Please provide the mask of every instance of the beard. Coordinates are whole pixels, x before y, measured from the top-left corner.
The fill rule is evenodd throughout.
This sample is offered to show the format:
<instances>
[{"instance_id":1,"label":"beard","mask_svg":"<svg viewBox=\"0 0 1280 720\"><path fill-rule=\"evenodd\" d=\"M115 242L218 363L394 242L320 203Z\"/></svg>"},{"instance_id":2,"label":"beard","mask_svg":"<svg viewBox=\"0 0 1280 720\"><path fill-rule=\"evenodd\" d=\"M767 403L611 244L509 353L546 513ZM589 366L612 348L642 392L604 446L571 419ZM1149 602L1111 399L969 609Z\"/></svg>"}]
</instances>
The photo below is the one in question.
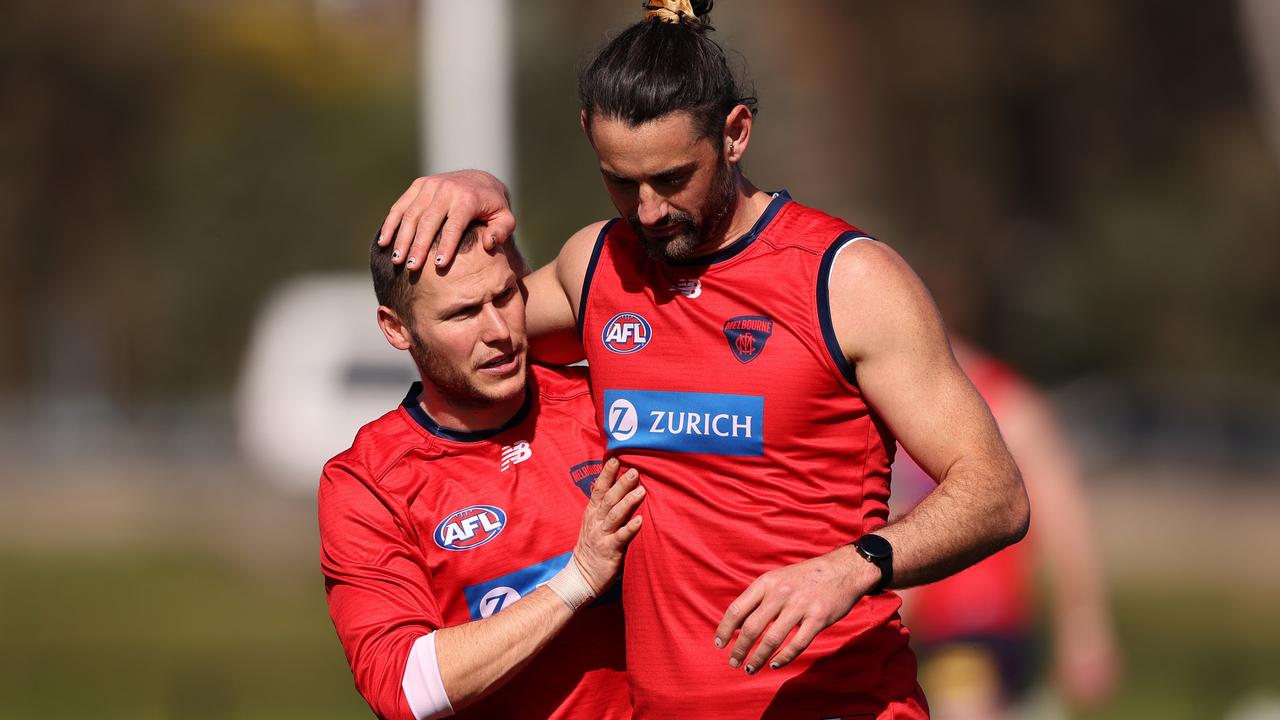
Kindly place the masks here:
<instances>
[{"instance_id":1,"label":"beard","mask_svg":"<svg viewBox=\"0 0 1280 720\"><path fill-rule=\"evenodd\" d=\"M680 227L679 231L668 237L648 237L636 213L626 219L649 256L655 260L669 262L683 262L695 258L700 250L705 250L710 241L726 229L737 203L737 177L730 165L720 156L709 191L698 210L698 217L682 211L672 211L655 229L664 229L674 226Z\"/></svg>"},{"instance_id":2,"label":"beard","mask_svg":"<svg viewBox=\"0 0 1280 720\"><path fill-rule=\"evenodd\" d=\"M422 377L432 383L442 398L457 406L470 408L485 407L515 396L498 396L478 386L471 375L443 358L411 331L412 344L409 351ZM522 362L520 371L522 375L519 392L523 394L527 373L527 364Z\"/></svg>"}]
</instances>

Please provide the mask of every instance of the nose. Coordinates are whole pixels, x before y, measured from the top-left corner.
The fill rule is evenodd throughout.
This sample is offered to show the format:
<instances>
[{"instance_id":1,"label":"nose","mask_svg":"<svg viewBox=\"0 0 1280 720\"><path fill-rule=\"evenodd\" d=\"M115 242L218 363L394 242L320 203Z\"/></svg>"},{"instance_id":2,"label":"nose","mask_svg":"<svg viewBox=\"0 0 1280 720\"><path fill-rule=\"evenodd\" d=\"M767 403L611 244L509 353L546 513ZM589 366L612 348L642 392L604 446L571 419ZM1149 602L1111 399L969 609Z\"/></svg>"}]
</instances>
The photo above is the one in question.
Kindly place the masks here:
<instances>
[{"instance_id":1,"label":"nose","mask_svg":"<svg viewBox=\"0 0 1280 720\"><path fill-rule=\"evenodd\" d=\"M500 309L493 304L487 304L481 312L481 340L487 344L494 345L508 342L511 338L511 331L510 326Z\"/></svg>"},{"instance_id":2,"label":"nose","mask_svg":"<svg viewBox=\"0 0 1280 720\"><path fill-rule=\"evenodd\" d=\"M667 217L669 209L666 199L649 185L642 185L639 194L639 206L637 214L640 223L645 226L652 226L657 224Z\"/></svg>"}]
</instances>

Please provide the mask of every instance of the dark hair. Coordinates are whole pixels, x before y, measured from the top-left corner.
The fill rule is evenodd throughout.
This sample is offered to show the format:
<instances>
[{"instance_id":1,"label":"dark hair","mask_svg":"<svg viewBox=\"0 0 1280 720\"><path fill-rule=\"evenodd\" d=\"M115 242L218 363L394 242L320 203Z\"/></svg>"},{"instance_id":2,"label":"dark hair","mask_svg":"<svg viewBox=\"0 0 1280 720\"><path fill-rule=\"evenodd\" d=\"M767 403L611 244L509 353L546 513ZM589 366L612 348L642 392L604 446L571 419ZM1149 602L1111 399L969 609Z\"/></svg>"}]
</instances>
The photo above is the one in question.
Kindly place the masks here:
<instances>
[{"instance_id":1,"label":"dark hair","mask_svg":"<svg viewBox=\"0 0 1280 720\"><path fill-rule=\"evenodd\" d=\"M390 308L405 321L412 317L412 288L420 278L420 272L403 264L397 265L393 263L391 258L392 246L379 247L376 233L370 248L370 266L375 294L379 304ZM483 226L479 223L473 223L464 231L456 251L457 254L467 251L477 244L480 236L479 228ZM427 255L438 246L441 237L438 232L430 247ZM515 241L510 241L513 247Z\"/></svg>"},{"instance_id":2,"label":"dark hair","mask_svg":"<svg viewBox=\"0 0 1280 720\"><path fill-rule=\"evenodd\" d=\"M666 22L651 17L629 27L603 47L579 75L579 98L589 126L593 116L621 119L633 127L680 110L690 113L700 137L714 137L722 131L725 118L736 105L743 104L756 113L756 98L746 96L730 68L723 48L707 35L714 29L705 14L710 11L711 2L694 2L698 18L683 16L679 22Z\"/></svg>"}]
</instances>

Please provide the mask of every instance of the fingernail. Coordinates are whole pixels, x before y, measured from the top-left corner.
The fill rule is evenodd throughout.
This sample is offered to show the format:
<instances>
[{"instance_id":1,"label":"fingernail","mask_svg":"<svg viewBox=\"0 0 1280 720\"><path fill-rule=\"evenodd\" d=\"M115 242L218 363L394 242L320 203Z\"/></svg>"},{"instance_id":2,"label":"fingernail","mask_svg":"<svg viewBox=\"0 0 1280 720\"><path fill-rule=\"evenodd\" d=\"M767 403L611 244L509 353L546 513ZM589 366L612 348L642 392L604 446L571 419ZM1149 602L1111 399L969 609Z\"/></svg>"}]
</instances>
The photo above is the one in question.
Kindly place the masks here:
<instances>
[{"instance_id":1,"label":"fingernail","mask_svg":"<svg viewBox=\"0 0 1280 720\"><path fill-rule=\"evenodd\" d=\"M393 252L391 256L393 260L397 259L401 256L398 250Z\"/></svg>"},{"instance_id":2,"label":"fingernail","mask_svg":"<svg viewBox=\"0 0 1280 720\"><path fill-rule=\"evenodd\" d=\"M646 493L647 492L644 486L638 486L636 489L637 494L642 495Z\"/></svg>"},{"instance_id":3,"label":"fingernail","mask_svg":"<svg viewBox=\"0 0 1280 720\"><path fill-rule=\"evenodd\" d=\"M770 664L770 668L775 670L779 668L779 664L775 662Z\"/></svg>"},{"instance_id":4,"label":"fingernail","mask_svg":"<svg viewBox=\"0 0 1280 720\"><path fill-rule=\"evenodd\" d=\"M716 637L714 641L714 644L717 649L719 649L723 648L723 642L720 638Z\"/></svg>"},{"instance_id":5,"label":"fingernail","mask_svg":"<svg viewBox=\"0 0 1280 720\"><path fill-rule=\"evenodd\" d=\"M731 658L729 661L730 666L735 669L739 667L740 661L735 658Z\"/></svg>"},{"instance_id":6,"label":"fingernail","mask_svg":"<svg viewBox=\"0 0 1280 720\"><path fill-rule=\"evenodd\" d=\"M416 258L412 257L411 257L406 261L406 265L411 266L415 265L416 261Z\"/></svg>"},{"instance_id":7,"label":"fingernail","mask_svg":"<svg viewBox=\"0 0 1280 720\"><path fill-rule=\"evenodd\" d=\"M380 231L377 236L377 242L380 243L383 241L384 235L381 231Z\"/></svg>"},{"instance_id":8,"label":"fingernail","mask_svg":"<svg viewBox=\"0 0 1280 720\"><path fill-rule=\"evenodd\" d=\"M749 675L754 674L755 671L753 667L754 666L748 665L746 666L745 667L745 672Z\"/></svg>"},{"instance_id":9,"label":"fingernail","mask_svg":"<svg viewBox=\"0 0 1280 720\"><path fill-rule=\"evenodd\" d=\"M434 261L437 266L438 266L443 264L444 260L443 256L437 256Z\"/></svg>"}]
</instances>

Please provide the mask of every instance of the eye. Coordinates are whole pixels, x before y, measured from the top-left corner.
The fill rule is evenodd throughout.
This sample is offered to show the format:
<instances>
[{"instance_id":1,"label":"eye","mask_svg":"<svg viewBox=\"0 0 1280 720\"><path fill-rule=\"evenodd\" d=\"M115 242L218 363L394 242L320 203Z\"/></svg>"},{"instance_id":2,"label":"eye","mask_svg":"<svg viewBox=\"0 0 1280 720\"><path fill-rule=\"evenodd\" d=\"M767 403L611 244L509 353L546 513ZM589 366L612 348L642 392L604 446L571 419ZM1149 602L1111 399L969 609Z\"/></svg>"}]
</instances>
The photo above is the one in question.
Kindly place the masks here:
<instances>
[{"instance_id":1,"label":"eye","mask_svg":"<svg viewBox=\"0 0 1280 720\"><path fill-rule=\"evenodd\" d=\"M604 177L607 184L618 189L628 189L634 187L637 183L633 180L606 173L604 173Z\"/></svg>"},{"instance_id":2,"label":"eye","mask_svg":"<svg viewBox=\"0 0 1280 720\"><path fill-rule=\"evenodd\" d=\"M677 173L679 174L659 176L656 180L657 183L668 188L679 188L686 184L690 178L690 175L686 173Z\"/></svg>"},{"instance_id":3,"label":"eye","mask_svg":"<svg viewBox=\"0 0 1280 720\"><path fill-rule=\"evenodd\" d=\"M451 321L458 321L467 319L476 315L480 309L480 305L470 305L458 309L444 319Z\"/></svg>"},{"instance_id":4,"label":"eye","mask_svg":"<svg viewBox=\"0 0 1280 720\"><path fill-rule=\"evenodd\" d=\"M517 292L517 287L513 285L509 287L501 293L495 297L495 304L504 305L512 299Z\"/></svg>"}]
</instances>

